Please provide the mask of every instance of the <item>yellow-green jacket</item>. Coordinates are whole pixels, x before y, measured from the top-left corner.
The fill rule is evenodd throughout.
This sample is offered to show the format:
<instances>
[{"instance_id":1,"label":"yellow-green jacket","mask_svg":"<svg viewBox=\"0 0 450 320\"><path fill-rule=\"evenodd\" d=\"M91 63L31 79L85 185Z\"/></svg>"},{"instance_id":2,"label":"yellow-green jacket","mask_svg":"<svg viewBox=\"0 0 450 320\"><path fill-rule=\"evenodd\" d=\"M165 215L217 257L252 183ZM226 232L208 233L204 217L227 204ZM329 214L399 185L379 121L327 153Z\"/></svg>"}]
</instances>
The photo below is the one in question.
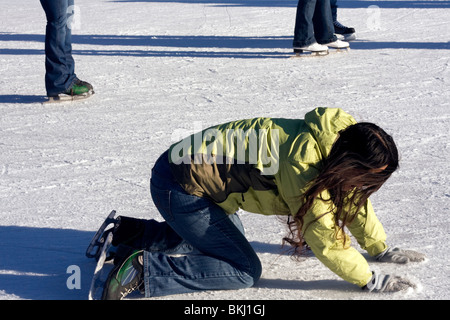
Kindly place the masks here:
<instances>
[{"instance_id":1,"label":"yellow-green jacket","mask_svg":"<svg viewBox=\"0 0 450 320\"><path fill-rule=\"evenodd\" d=\"M188 193L211 199L228 213L233 213L240 209L251 212L269 215L295 215L302 205L301 198L307 188L307 184L317 176L321 167L322 160L327 157L339 131L355 123L354 118L340 109L318 108L306 114L304 119L257 118L231 122L206 129L171 146L169 152L172 174ZM318 259L334 272L345 280L362 287L371 279L372 274L364 257L354 248L349 246L350 241L348 237L345 246L342 237L336 236L337 227L331 213L321 216L326 212L333 212L330 202L317 199L304 218L304 226L311 224L303 233L304 238ZM384 230L374 213L371 203L368 201L348 228L363 249L373 256L378 254L386 249ZM330 199L325 193L321 199Z\"/></svg>"}]
</instances>

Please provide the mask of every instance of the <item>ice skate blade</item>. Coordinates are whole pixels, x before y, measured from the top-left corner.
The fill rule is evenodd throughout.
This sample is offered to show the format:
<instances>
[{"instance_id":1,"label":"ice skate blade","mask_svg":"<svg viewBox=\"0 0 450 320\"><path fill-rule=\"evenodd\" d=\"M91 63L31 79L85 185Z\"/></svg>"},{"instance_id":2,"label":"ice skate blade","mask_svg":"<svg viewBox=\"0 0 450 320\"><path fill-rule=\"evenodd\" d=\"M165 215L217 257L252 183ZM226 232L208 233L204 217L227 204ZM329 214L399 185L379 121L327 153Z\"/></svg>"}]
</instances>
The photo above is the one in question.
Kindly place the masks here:
<instances>
[{"instance_id":1,"label":"ice skate blade","mask_svg":"<svg viewBox=\"0 0 450 320\"><path fill-rule=\"evenodd\" d=\"M93 237L86 251L85 255L89 258L94 258L98 260L102 246L104 245L104 239L102 240L101 236L102 236L106 229L110 224L113 224L117 221L114 217L117 211L113 210L112 210Z\"/></svg>"},{"instance_id":2,"label":"ice skate blade","mask_svg":"<svg viewBox=\"0 0 450 320\"><path fill-rule=\"evenodd\" d=\"M350 47L340 48L331 48L330 46L330 53L346 53L350 52Z\"/></svg>"},{"instance_id":3,"label":"ice skate blade","mask_svg":"<svg viewBox=\"0 0 450 320\"><path fill-rule=\"evenodd\" d=\"M88 300L99 300L102 292L99 292L99 290L102 291L105 282L107 278L103 274L107 274L104 269L105 264L106 260L106 255L108 250L111 245L113 236L111 232L105 240L104 244L102 245L99 258L97 262L91 282L91 284L88 295Z\"/></svg>"},{"instance_id":4,"label":"ice skate blade","mask_svg":"<svg viewBox=\"0 0 450 320\"><path fill-rule=\"evenodd\" d=\"M294 49L294 56L292 56L293 58L304 57L319 57L326 56L329 54L329 50L321 51L308 51L300 49Z\"/></svg>"},{"instance_id":5,"label":"ice skate blade","mask_svg":"<svg viewBox=\"0 0 450 320\"><path fill-rule=\"evenodd\" d=\"M67 95L61 95L54 97L48 97L48 100L44 101L43 104L49 104L62 103L73 102L87 99L91 97L94 93L95 92L88 92L88 93L81 95L73 95L75 96Z\"/></svg>"}]
</instances>

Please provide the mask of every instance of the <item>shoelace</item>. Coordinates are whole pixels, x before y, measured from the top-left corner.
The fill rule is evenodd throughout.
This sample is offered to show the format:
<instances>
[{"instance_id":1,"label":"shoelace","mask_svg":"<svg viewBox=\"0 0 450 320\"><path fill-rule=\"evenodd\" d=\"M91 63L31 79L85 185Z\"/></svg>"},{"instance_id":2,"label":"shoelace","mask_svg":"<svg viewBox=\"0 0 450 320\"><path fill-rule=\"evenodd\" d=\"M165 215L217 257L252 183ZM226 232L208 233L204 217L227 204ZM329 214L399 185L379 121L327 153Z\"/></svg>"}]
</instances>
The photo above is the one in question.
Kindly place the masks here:
<instances>
[{"instance_id":1,"label":"shoelace","mask_svg":"<svg viewBox=\"0 0 450 320\"><path fill-rule=\"evenodd\" d=\"M124 292L120 292L121 296L121 299L123 299L128 295L134 291L139 287L139 284L136 284L136 285L130 288L125 290Z\"/></svg>"}]
</instances>

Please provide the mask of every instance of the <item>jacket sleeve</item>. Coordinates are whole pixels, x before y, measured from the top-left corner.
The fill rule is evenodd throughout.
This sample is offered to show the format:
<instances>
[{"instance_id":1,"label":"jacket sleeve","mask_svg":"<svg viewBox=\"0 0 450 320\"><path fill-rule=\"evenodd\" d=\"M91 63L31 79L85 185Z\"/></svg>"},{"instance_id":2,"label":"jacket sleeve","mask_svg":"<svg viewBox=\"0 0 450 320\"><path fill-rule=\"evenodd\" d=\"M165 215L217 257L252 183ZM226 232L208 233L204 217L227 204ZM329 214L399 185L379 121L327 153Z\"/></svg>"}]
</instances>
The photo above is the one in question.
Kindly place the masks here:
<instances>
[{"instance_id":1,"label":"jacket sleeve","mask_svg":"<svg viewBox=\"0 0 450 320\"><path fill-rule=\"evenodd\" d=\"M366 259L354 248L350 246L350 238L341 231L338 232L338 228L335 223L332 210L334 209L329 203L329 201L321 200L330 198L328 192L323 192L321 198L316 199L313 205L304 218L304 222L302 228L304 239L311 248L316 257L333 272L345 280L362 287L368 283L372 276L372 274ZM355 223L354 230L360 229ZM344 244L344 236L346 240Z\"/></svg>"},{"instance_id":2,"label":"jacket sleeve","mask_svg":"<svg viewBox=\"0 0 450 320\"><path fill-rule=\"evenodd\" d=\"M366 250L370 256L375 256L387 249L386 240L386 235L382 226L375 214L372 206L370 200L367 200L364 206L360 210L355 218L350 225L346 226L356 239L362 249Z\"/></svg>"}]
</instances>

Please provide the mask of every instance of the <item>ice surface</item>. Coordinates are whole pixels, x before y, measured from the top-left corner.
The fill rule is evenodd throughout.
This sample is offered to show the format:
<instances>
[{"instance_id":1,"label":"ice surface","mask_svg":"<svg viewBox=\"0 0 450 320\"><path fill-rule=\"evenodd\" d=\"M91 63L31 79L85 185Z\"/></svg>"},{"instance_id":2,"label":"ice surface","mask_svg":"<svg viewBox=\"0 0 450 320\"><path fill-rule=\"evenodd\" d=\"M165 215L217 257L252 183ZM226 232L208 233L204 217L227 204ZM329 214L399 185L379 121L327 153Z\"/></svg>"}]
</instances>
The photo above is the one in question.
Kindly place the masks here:
<instances>
[{"instance_id":1,"label":"ice surface","mask_svg":"<svg viewBox=\"0 0 450 320\"><path fill-rule=\"evenodd\" d=\"M150 198L148 186L151 168L157 158L173 141L175 134L188 134L196 129L232 120L261 116L299 118L314 107L341 107L360 121L376 122L394 136L401 153L401 168L372 199L376 211L387 232L389 244L423 252L428 256L427 262L402 266L369 262L375 270L408 277L417 282L419 289L395 294L368 294L337 277L312 256L296 263L279 247L286 230L280 219L242 212L241 216L249 239L261 258L264 270L261 281L253 288L235 291L217 291L164 297L164 299L285 299L450 299L449 219L450 190L449 186L450 96L449 90L450 30L448 26L449 1L339 1L338 19L344 24L355 27L357 35L350 52L313 59L290 59L296 1L231 0L127 1L76 1L79 12L73 31L73 45L77 76L94 84L96 93L93 98L75 103L44 105L44 45L45 15L38 1L2 0L0 7L0 299L86 299L95 262L84 257L87 244L106 215L114 208L121 215L160 219ZM81 272L81 289L67 289L68 266L79 265Z\"/></svg>"}]
</instances>

